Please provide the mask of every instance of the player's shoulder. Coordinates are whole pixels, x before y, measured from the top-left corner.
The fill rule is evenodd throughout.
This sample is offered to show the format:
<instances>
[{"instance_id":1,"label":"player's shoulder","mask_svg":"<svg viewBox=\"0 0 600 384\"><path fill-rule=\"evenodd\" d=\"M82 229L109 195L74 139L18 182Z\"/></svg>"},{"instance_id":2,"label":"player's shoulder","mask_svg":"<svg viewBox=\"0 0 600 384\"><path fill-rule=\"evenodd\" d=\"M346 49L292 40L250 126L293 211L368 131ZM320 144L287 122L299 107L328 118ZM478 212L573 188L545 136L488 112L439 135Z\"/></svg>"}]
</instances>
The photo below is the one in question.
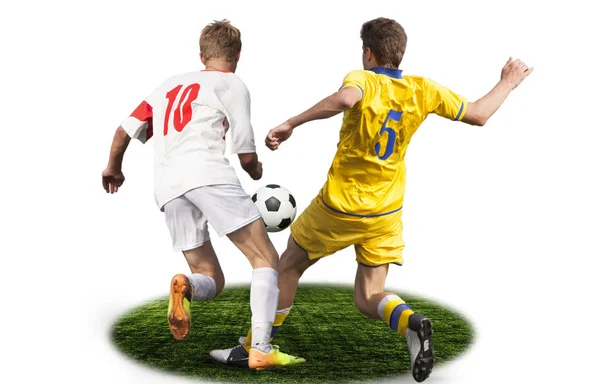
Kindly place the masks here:
<instances>
[{"instance_id":1,"label":"player's shoulder","mask_svg":"<svg viewBox=\"0 0 600 384\"><path fill-rule=\"evenodd\" d=\"M428 77L417 75L403 75L403 80L408 83L411 88L417 89L425 91L429 88L435 87L437 84L435 81Z\"/></svg>"},{"instance_id":2,"label":"player's shoulder","mask_svg":"<svg viewBox=\"0 0 600 384\"><path fill-rule=\"evenodd\" d=\"M427 84L430 80L429 78L423 76L417 75L403 75L402 78L407 82L417 85L423 85Z\"/></svg>"},{"instance_id":3,"label":"player's shoulder","mask_svg":"<svg viewBox=\"0 0 600 384\"><path fill-rule=\"evenodd\" d=\"M214 88L218 93L225 92L230 89L230 90L247 92L247 88L245 84L239 76L233 72L229 71L216 71L198 70L177 74L167 79L164 83L164 87L172 86L174 84L178 84L199 83L203 87Z\"/></svg>"},{"instance_id":4,"label":"player's shoulder","mask_svg":"<svg viewBox=\"0 0 600 384\"><path fill-rule=\"evenodd\" d=\"M204 71L197 70L195 71L190 71L176 74L166 79L164 83L167 84L178 83L193 82L198 81L203 78L207 78L206 73L208 72Z\"/></svg>"},{"instance_id":5,"label":"player's shoulder","mask_svg":"<svg viewBox=\"0 0 600 384\"><path fill-rule=\"evenodd\" d=\"M247 90L247 88L245 82L236 74L232 72L222 72L223 76L223 78L227 80L232 85L240 87L246 90Z\"/></svg>"},{"instance_id":6,"label":"player's shoulder","mask_svg":"<svg viewBox=\"0 0 600 384\"><path fill-rule=\"evenodd\" d=\"M229 71L217 71L197 70L177 74L167 78L164 83L169 83L185 81L186 80L191 81L203 79L204 80L210 79L217 80L222 80L228 82L237 82L241 81L238 76L234 73Z\"/></svg>"},{"instance_id":7,"label":"player's shoulder","mask_svg":"<svg viewBox=\"0 0 600 384\"><path fill-rule=\"evenodd\" d=\"M357 70L352 70L346 74L345 78L348 79L357 78L372 79L376 78L376 74L373 72L369 70L359 69L355 69Z\"/></svg>"},{"instance_id":8,"label":"player's shoulder","mask_svg":"<svg viewBox=\"0 0 600 384\"><path fill-rule=\"evenodd\" d=\"M196 72L187 72L183 73L179 73L166 78L160 85L156 90L164 90L168 87L170 89L177 85L183 85L191 83L197 82L196 76Z\"/></svg>"}]
</instances>

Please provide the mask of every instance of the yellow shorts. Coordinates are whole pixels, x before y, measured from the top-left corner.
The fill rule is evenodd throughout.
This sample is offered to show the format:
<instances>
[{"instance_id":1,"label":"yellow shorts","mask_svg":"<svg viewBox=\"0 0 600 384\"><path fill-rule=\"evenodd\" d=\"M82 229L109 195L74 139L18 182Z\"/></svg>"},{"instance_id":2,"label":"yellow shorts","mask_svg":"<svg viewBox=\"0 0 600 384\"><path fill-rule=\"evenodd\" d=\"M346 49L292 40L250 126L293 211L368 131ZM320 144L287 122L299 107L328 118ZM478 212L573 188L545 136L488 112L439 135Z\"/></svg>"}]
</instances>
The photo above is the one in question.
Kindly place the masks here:
<instances>
[{"instance_id":1,"label":"yellow shorts","mask_svg":"<svg viewBox=\"0 0 600 384\"><path fill-rule=\"evenodd\" d=\"M332 254L353 244L356 252L356 261L361 264L369 266L377 266L392 263L402 265L403 261L402 253L404 246L402 235L402 210L384 216L368 217L354 216L334 211L325 205L320 193L291 225L291 235L298 245L306 251L310 260L315 260Z\"/></svg>"}]
</instances>

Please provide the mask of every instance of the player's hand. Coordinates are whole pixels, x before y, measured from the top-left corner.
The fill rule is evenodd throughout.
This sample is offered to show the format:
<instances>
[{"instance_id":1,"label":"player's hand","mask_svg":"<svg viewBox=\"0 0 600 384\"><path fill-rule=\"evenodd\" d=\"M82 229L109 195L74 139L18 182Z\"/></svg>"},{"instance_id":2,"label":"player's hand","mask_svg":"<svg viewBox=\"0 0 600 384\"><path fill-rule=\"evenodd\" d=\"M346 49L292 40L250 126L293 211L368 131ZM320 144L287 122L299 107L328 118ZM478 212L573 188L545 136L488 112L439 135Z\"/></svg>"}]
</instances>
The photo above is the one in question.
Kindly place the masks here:
<instances>
[{"instance_id":1,"label":"player's hand","mask_svg":"<svg viewBox=\"0 0 600 384\"><path fill-rule=\"evenodd\" d=\"M508 82L511 86L511 89L515 89L523 80L533 72L533 67L529 67L519 59L515 60L513 60L511 56L503 68L501 74L501 80Z\"/></svg>"},{"instance_id":2,"label":"player's hand","mask_svg":"<svg viewBox=\"0 0 600 384\"><path fill-rule=\"evenodd\" d=\"M267 136L265 140L265 144L269 149L274 150L278 149L281 143L286 140L291 136L293 132L293 128L290 124L286 122L278 126L270 131Z\"/></svg>"},{"instance_id":3,"label":"player's hand","mask_svg":"<svg viewBox=\"0 0 600 384\"><path fill-rule=\"evenodd\" d=\"M259 180L262 178L263 170L262 162L259 161L256 166L255 170L251 173L249 174L252 179L255 180Z\"/></svg>"},{"instance_id":4,"label":"player's hand","mask_svg":"<svg viewBox=\"0 0 600 384\"><path fill-rule=\"evenodd\" d=\"M110 194L116 193L125 180L125 178L121 170L118 170L107 168L102 172L102 181L104 189L107 193L112 193Z\"/></svg>"}]
</instances>

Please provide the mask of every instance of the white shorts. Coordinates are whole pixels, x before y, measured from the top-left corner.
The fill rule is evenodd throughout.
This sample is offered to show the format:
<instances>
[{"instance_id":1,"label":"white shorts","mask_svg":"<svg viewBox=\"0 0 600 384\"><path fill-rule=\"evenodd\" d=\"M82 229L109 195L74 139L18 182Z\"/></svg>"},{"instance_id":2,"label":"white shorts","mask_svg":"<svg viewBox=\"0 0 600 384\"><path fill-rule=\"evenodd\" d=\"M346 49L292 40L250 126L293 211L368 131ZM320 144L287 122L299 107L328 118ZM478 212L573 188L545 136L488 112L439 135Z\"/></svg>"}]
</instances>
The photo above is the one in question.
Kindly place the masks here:
<instances>
[{"instance_id":1,"label":"white shorts","mask_svg":"<svg viewBox=\"0 0 600 384\"><path fill-rule=\"evenodd\" d=\"M208 222L220 236L231 233L260 218L260 214L256 206L249 196L240 185L226 184L204 186L193 189L167 203L164 207L166 222L171 234L174 251L181 251L190 250L200 246L210 239L208 229Z\"/></svg>"}]
</instances>

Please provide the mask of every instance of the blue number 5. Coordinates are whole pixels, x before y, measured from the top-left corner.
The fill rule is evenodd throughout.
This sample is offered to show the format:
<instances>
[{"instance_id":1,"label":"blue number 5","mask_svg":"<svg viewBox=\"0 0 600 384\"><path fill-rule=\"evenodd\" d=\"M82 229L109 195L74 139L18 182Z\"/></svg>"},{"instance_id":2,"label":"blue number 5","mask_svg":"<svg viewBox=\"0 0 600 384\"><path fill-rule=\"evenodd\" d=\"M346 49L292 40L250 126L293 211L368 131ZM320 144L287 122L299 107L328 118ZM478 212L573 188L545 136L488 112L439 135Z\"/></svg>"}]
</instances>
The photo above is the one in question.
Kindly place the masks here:
<instances>
[{"instance_id":1,"label":"blue number 5","mask_svg":"<svg viewBox=\"0 0 600 384\"><path fill-rule=\"evenodd\" d=\"M381 146L381 142L376 143L375 148L376 153L381 160L386 160L392 153L394 149L396 138L396 132L392 129L386 126L389 119L399 122L402 116L402 112L393 110L390 110L383 124L379 134L382 135L386 132L388 133L388 138L384 154L380 156Z\"/></svg>"}]
</instances>

